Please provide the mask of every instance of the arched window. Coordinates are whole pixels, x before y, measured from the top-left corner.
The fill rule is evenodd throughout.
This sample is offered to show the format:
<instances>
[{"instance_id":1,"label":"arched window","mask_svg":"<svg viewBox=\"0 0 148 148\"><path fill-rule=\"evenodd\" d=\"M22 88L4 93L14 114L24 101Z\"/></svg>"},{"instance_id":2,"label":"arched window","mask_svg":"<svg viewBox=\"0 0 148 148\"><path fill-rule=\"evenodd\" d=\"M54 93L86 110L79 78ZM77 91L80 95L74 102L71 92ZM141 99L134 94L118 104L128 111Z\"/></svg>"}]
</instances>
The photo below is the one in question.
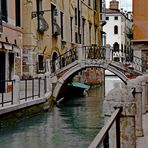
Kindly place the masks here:
<instances>
[{"instance_id":1,"label":"arched window","mask_svg":"<svg viewBox=\"0 0 148 148\"><path fill-rule=\"evenodd\" d=\"M114 27L114 34L118 34L118 26L116 24Z\"/></svg>"},{"instance_id":2,"label":"arched window","mask_svg":"<svg viewBox=\"0 0 148 148\"><path fill-rule=\"evenodd\" d=\"M52 55L52 61L51 68L52 72L55 72L56 70L56 61L58 57L57 51L56 53L55 51Z\"/></svg>"},{"instance_id":3,"label":"arched window","mask_svg":"<svg viewBox=\"0 0 148 148\"><path fill-rule=\"evenodd\" d=\"M114 52L119 52L119 45L116 41L113 46Z\"/></svg>"}]
</instances>

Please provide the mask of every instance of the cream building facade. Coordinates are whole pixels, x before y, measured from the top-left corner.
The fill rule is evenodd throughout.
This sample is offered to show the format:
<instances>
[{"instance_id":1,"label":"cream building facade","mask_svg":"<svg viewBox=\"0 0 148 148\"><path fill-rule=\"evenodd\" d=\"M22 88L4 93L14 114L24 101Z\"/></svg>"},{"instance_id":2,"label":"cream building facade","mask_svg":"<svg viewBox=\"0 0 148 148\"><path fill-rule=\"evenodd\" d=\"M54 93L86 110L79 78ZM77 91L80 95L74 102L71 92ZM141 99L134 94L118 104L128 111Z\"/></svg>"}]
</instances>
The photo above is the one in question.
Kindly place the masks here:
<instances>
[{"instance_id":1,"label":"cream building facade","mask_svg":"<svg viewBox=\"0 0 148 148\"><path fill-rule=\"evenodd\" d=\"M39 73L45 72L45 66L47 72L49 67L45 63L50 60L54 61L58 56L67 51L80 44L85 46L89 46L95 44L100 45L100 32L99 13L100 5L101 1L93 0L23 0L23 23L22 21L23 29L23 73L24 77L29 76L35 76Z\"/></svg>"}]
</instances>

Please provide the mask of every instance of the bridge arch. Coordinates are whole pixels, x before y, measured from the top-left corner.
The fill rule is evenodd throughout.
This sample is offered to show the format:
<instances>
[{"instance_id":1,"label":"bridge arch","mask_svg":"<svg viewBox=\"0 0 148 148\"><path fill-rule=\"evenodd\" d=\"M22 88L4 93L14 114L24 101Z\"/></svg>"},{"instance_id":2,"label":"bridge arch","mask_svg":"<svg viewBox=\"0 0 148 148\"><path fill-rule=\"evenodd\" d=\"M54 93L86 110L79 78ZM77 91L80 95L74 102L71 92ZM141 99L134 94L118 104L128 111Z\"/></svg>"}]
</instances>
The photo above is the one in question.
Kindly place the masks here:
<instances>
[{"instance_id":1,"label":"bridge arch","mask_svg":"<svg viewBox=\"0 0 148 148\"><path fill-rule=\"evenodd\" d=\"M103 68L110 71L116 75L126 84L126 83L128 79L125 75L125 74L120 71L116 68L112 66L105 64L100 65L98 64L90 64L92 65L84 63L80 63L78 64L66 71L63 75L63 76L58 79L55 87L53 91L53 95L56 99L57 98L61 88L65 82L69 77L73 75L77 72L86 68L93 67L99 68Z\"/></svg>"}]
</instances>

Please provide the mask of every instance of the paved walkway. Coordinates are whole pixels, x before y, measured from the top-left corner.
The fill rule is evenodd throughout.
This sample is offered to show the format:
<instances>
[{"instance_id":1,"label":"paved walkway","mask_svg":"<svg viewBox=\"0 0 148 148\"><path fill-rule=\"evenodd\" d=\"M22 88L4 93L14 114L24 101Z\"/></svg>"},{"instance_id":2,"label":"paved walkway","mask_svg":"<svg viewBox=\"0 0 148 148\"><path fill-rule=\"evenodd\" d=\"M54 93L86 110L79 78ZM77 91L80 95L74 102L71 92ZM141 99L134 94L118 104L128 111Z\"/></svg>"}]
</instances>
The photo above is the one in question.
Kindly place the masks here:
<instances>
[{"instance_id":1,"label":"paved walkway","mask_svg":"<svg viewBox=\"0 0 148 148\"><path fill-rule=\"evenodd\" d=\"M148 148L148 113L144 115L143 116L143 127L144 133L144 137L141 137L137 138L137 148Z\"/></svg>"}]
</instances>

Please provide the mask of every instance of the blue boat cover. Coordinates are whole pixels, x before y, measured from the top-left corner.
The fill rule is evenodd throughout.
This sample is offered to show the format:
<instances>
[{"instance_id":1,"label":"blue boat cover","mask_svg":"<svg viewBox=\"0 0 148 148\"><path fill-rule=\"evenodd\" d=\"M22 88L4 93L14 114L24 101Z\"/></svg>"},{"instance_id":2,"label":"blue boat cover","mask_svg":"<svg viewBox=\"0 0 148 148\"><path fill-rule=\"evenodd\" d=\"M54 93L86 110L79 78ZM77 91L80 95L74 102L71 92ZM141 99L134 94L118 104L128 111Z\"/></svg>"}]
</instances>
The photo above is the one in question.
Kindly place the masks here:
<instances>
[{"instance_id":1,"label":"blue boat cover","mask_svg":"<svg viewBox=\"0 0 148 148\"><path fill-rule=\"evenodd\" d=\"M77 87L85 89L89 89L90 87L91 86L81 83L77 82L74 82L70 83L67 85Z\"/></svg>"}]
</instances>

